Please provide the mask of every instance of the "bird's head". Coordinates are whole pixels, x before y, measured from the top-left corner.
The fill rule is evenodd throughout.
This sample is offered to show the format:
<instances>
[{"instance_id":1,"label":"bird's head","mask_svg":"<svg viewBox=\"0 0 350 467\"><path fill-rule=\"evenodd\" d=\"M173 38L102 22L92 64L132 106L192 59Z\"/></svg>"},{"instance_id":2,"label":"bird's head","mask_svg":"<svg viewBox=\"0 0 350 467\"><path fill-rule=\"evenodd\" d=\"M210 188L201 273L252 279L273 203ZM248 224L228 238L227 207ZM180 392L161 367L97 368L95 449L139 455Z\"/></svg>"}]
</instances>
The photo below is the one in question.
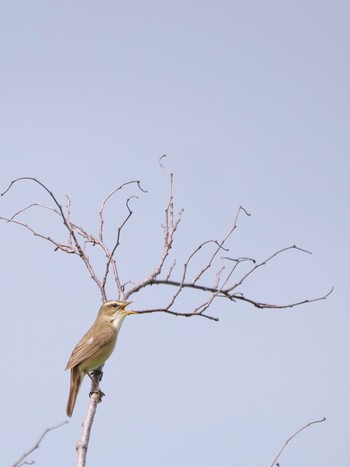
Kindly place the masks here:
<instances>
[{"instance_id":1,"label":"bird's head","mask_svg":"<svg viewBox=\"0 0 350 467\"><path fill-rule=\"evenodd\" d=\"M125 308L132 302L128 302L116 300L111 300L104 303L101 307L99 313L99 318L100 318L113 324L114 327L119 328L122 322L127 315L134 314L138 314Z\"/></svg>"}]
</instances>

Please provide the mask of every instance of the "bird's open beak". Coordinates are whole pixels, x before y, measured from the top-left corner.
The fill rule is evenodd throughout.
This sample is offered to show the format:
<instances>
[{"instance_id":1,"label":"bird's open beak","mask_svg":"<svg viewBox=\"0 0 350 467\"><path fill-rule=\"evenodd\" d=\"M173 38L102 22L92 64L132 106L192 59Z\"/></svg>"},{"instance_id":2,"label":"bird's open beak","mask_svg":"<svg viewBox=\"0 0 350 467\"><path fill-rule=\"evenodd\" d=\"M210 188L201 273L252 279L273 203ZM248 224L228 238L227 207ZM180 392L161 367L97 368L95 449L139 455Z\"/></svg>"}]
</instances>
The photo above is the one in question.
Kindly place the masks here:
<instances>
[{"instance_id":1,"label":"bird's open beak","mask_svg":"<svg viewBox=\"0 0 350 467\"><path fill-rule=\"evenodd\" d=\"M129 310L124 309L130 304L134 302L130 301L130 302L126 302L125 306L124 306L123 310L126 315L134 314L138 314L139 313Z\"/></svg>"}]
</instances>

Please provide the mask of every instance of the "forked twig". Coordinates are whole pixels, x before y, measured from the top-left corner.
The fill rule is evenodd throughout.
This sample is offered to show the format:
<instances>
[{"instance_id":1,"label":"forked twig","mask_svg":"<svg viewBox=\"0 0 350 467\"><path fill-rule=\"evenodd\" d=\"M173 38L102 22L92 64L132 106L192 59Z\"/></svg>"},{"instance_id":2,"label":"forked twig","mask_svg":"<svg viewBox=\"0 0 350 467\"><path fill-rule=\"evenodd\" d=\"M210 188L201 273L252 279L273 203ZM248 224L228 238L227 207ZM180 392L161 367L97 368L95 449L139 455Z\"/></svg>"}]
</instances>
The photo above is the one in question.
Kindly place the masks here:
<instances>
[{"instance_id":1,"label":"forked twig","mask_svg":"<svg viewBox=\"0 0 350 467\"><path fill-rule=\"evenodd\" d=\"M242 284L248 277L258 269L263 266L264 266L274 258L282 253L286 252L286 251L294 249L304 253L312 255L311 254L311 252L304 249L296 246L297 245L291 245L293 246L286 247L279 250L268 257L268 258L261 262L257 264L250 270L245 274L244 274L238 282L233 285L232 286L231 290L235 289L236 288Z\"/></svg>"},{"instance_id":2,"label":"forked twig","mask_svg":"<svg viewBox=\"0 0 350 467\"><path fill-rule=\"evenodd\" d=\"M196 315L208 318L209 316L203 313L212 303L216 297L226 298L231 301L244 301L260 309L286 309L326 299L333 291L333 287L324 295L309 299L305 299L285 304L277 304L267 303L250 298L239 292L235 292L235 289L243 284L246 279L255 271L259 268L266 265L279 255L291 250L295 250L305 253L310 254L310 252L295 245L281 249L259 263L254 259L246 257L235 259L224 257L223 260L234 261L234 266L230 268L224 277L221 277L225 268L222 265L218 270L215 285L211 286L198 283L198 277L205 268L192 280L186 280L188 268L190 263L196 254L206 245L215 244L223 248L223 242L218 242L212 240L201 243L188 257L184 264L182 276L179 280L170 279L168 274L164 279L160 278L153 279L150 277L145 281L138 283L130 292L128 296L150 285L169 286L177 289L166 306L158 308L143 310L139 310L139 313L166 312L178 316L194 316ZM186 289L191 289L205 293L210 294L210 297L191 312L177 312L171 309L177 298ZM253 262L254 266L247 272L243 274L239 280L229 286L229 281L240 264L249 261ZM215 254L219 250L215 249Z\"/></svg>"},{"instance_id":3,"label":"forked twig","mask_svg":"<svg viewBox=\"0 0 350 467\"><path fill-rule=\"evenodd\" d=\"M88 232L82 227L71 221L71 199L66 195L66 213L51 190L48 189L45 184L33 177L21 177L12 181L5 191L0 195L3 196L18 182L24 180L32 181L42 187L49 195L55 206L55 207L48 206L37 203L33 203L18 211L11 217L0 217L0 220L19 225L30 231L34 235L52 243L55 247L55 251L60 250L66 253L75 254L81 258L91 277L100 290L102 301L107 301L106 286L111 263L118 291L120 296L124 293L120 283L118 271L113 257L120 242L121 231L130 218L132 214L129 203L134 196L130 197L126 202L128 214L118 229L116 241L111 252L105 243L103 237L104 215L104 210L107 203L114 195L127 185L136 184L140 191L147 192L141 186L140 181L136 180L124 183L110 193L102 203L99 214L100 218L100 222L99 235L96 237ZM35 206L50 210L59 216L68 232L68 243L66 244L55 240L48 235L38 232L26 223L15 219L18 216L29 210ZM88 244L99 246L107 258L106 263L104 276L100 279L97 274L95 268L92 264L86 250ZM79 237L83 240L84 246L80 245Z\"/></svg>"},{"instance_id":4,"label":"forked twig","mask_svg":"<svg viewBox=\"0 0 350 467\"><path fill-rule=\"evenodd\" d=\"M247 210L243 207L241 205L237 211L233 226L232 227L228 233L219 244L216 240L215 242L218 246L218 247L214 252L212 256L207 264L197 275L192 282L196 283L205 272L211 267L214 260L217 255L220 251L225 249L224 245L231 236L236 229L237 227L238 218L241 212L243 212L248 216L252 215L251 214L247 212Z\"/></svg>"}]
</instances>

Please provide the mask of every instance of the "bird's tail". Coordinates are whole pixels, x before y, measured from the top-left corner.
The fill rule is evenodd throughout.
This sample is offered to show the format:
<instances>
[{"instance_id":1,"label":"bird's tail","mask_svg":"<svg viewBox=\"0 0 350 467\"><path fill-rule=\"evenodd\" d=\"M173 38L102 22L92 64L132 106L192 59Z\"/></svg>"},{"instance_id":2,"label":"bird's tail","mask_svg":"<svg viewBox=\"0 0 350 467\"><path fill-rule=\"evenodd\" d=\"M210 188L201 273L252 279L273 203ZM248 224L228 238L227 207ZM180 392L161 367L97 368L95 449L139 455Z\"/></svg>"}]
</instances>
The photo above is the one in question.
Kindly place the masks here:
<instances>
[{"instance_id":1,"label":"bird's tail","mask_svg":"<svg viewBox=\"0 0 350 467\"><path fill-rule=\"evenodd\" d=\"M83 379L84 375L78 368L79 367L73 367L72 369L71 367L70 389L66 410L68 417L71 417L73 412L80 386Z\"/></svg>"}]
</instances>

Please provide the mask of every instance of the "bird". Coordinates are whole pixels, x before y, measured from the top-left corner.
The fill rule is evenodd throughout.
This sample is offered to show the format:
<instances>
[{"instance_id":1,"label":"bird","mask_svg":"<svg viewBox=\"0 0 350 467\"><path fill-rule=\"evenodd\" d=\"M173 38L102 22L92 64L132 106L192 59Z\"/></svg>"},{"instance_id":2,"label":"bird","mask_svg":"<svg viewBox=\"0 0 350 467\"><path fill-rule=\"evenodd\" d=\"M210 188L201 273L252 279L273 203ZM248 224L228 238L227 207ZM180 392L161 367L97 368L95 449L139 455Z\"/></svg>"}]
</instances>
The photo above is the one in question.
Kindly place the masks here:
<instances>
[{"instance_id":1,"label":"bird","mask_svg":"<svg viewBox=\"0 0 350 467\"><path fill-rule=\"evenodd\" d=\"M126 316L132 314L138 313L124 309L132 302L113 300L104 302L99 311L95 321L91 327L78 343L73 350L66 366L65 370L70 370L70 388L66 411L68 418L72 416L78 393L84 376L102 366L112 353L115 347L119 331Z\"/></svg>"}]
</instances>

